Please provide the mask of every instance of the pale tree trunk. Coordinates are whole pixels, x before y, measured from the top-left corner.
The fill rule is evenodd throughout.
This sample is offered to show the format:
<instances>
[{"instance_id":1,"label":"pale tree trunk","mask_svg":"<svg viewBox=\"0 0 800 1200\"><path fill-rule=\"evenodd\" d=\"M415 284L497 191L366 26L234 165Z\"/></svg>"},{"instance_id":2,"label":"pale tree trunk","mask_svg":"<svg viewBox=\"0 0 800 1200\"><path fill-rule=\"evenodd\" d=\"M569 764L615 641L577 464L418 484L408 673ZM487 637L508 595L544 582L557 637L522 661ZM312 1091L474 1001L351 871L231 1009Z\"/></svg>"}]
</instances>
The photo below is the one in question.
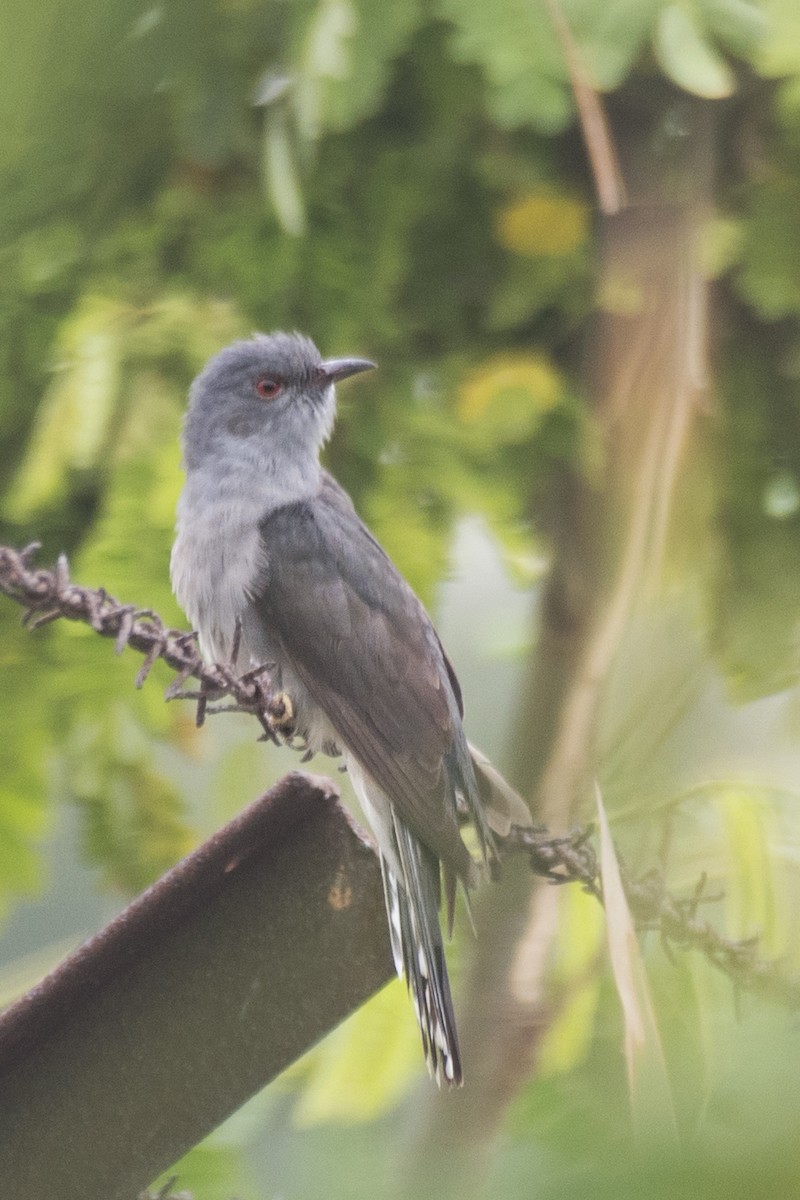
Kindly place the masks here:
<instances>
[{"instance_id":1,"label":"pale tree trunk","mask_svg":"<svg viewBox=\"0 0 800 1200\"><path fill-rule=\"evenodd\" d=\"M614 132L630 201L616 216L598 218L598 305L585 366L585 389L594 424L596 475L578 466L565 470L553 496L552 563L544 591L536 648L520 703L509 756L510 775L531 801L536 817L558 833L578 819L590 818L591 783L597 770L595 747L598 718L610 669L636 599L657 585L670 512L693 415L706 388L706 329L707 285L700 268L698 242L709 204L714 133L709 105L660 92L657 111L618 114ZM477 940L460 1012L466 1085L455 1095L427 1090L417 1108L404 1172L408 1194L467 1197L481 1194L503 1119L520 1089L535 1077L538 1050L560 1002L548 989L548 967L558 929L559 890L535 881L520 862L506 865L501 883L485 890L477 906Z\"/></svg>"}]
</instances>

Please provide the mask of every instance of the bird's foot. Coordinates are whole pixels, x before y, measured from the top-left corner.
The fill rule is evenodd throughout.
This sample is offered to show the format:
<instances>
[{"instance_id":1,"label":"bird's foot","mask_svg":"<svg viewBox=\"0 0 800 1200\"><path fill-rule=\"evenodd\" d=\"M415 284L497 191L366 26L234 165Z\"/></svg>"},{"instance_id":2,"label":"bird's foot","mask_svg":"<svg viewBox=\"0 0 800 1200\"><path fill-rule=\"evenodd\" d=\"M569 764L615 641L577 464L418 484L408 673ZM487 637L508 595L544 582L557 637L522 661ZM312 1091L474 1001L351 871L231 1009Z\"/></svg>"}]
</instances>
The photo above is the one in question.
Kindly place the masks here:
<instances>
[{"instance_id":1,"label":"bird's foot","mask_svg":"<svg viewBox=\"0 0 800 1200\"><path fill-rule=\"evenodd\" d=\"M275 694L270 700L267 710L267 717L271 730L282 737L285 741L290 742L294 738L296 733L294 708L290 696L282 691Z\"/></svg>"}]
</instances>

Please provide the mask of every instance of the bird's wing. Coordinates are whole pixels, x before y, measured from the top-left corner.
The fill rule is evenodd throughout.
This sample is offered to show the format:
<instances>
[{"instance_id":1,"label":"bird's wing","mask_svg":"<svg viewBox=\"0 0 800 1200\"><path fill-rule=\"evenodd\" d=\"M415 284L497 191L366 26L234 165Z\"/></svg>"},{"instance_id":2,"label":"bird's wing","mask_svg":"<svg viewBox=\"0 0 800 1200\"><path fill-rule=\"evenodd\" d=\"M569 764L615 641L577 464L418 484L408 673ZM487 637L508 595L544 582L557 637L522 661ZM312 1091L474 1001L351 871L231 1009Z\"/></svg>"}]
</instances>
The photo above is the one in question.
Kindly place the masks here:
<instances>
[{"instance_id":1,"label":"bird's wing","mask_svg":"<svg viewBox=\"0 0 800 1200\"><path fill-rule=\"evenodd\" d=\"M419 601L357 515L347 495L327 474L317 496L271 512L260 525L268 566L264 586L252 601L257 613L277 641L308 693L324 712L349 752L354 755L416 835L462 878L470 871L470 858L457 829L454 788L462 786L463 762L467 754L451 672L431 623Z\"/></svg>"}]
</instances>

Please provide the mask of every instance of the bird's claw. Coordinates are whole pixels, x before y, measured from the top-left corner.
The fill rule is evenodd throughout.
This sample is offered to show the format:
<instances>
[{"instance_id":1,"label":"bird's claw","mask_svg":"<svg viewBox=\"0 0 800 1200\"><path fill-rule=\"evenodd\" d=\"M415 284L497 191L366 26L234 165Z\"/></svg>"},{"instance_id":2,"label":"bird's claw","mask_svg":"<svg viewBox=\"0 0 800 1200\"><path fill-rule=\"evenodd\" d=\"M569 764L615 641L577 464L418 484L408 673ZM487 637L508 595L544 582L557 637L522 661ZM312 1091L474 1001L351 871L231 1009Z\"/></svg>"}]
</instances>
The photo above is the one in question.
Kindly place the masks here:
<instances>
[{"instance_id":1,"label":"bird's claw","mask_svg":"<svg viewBox=\"0 0 800 1200\"><path fill-rule=\"evenodd\" d=\"M282 691L275 694L271 699L267 708L267 717L271 730L281 736L284 740L289 741L295 736L295 714L291 699L287 693Z\"/></svg>"}]
</instances>

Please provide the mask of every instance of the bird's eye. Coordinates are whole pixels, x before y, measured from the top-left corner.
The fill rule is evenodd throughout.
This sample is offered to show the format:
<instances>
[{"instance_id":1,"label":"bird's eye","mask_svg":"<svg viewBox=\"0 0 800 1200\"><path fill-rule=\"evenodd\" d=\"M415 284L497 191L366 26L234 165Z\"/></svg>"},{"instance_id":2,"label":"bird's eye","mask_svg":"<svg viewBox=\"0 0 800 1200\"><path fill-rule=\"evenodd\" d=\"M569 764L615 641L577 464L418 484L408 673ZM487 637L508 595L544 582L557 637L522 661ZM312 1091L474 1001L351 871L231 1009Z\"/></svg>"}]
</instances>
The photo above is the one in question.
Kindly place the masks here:
<instances>
[{"instance_id":1,"label":"bird's eye","mask_svg":"<svg viewBox=\"0 0 800 1200\"><path fill-rule=\"evenodd\" d=\"M277 378L270 376L261 376L256 380L255 387L255 391L260 398L267 400L272 400L276 398L282 390L283 386L282 382Z\"/></svg>"}]
</instances>

